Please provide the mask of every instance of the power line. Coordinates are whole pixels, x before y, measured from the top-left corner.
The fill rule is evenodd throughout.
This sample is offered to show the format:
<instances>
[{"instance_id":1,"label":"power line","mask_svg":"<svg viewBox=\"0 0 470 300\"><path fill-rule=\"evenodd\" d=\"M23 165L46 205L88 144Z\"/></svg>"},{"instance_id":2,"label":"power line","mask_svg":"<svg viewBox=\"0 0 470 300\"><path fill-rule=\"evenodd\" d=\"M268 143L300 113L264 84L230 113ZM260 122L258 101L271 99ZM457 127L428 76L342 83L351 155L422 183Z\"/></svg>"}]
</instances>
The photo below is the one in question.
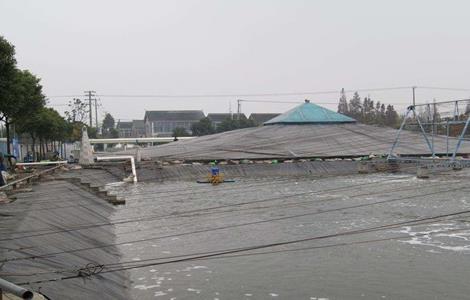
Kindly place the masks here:
<instances>
[{"instance_id":1,"label":"power line","mask_svg":"<svg viewBox=\"0 0 470 300\"><path fill-rule=\"evenodd\" d=\"M456 212L422 218L415 220L411 220L405 221L362 229L352 230L336 233L316 236L292 240L276 242L266 244L213 251L194 254L189 254L178 256L184 258L179 258L167 261L141 264L137 263L134 265L107 270L103 270L106 266L121 265L125 263L95 265L91 266L101 271L97 272L85 272L85 274L80 272L76 275L50 279L17 283L19 285L25 285L56 281L65 280L83 277L88 277L100 274L110 273L159 265L206 259L217 257L223 258L223 255L241 253L256 250L307 242L337 237L353 235L392 229L406 225L417 225L433 223L441 221L440 219L456 216L460 216L464 214L470 213L470 210ZM158 260L167 259L169 258L156 258L148 260ZM78 269L79 271L88 269L85 265L85 268ZM438 220L434 222L427 222L425 221ZM131 264L136 262L127 262Z\"/></svg>"},{"instance_id":2,"label":"power line","mask_svg":"<svg viewBox=\"0 0 470 300\"><path fill-rule=\"evenodd\" d=\"M445 193L464 189L469 187L466 185L458 187L453 187L450 189L433 192L424 194L422 193L410 196L384 200L371 203L366 203L336 208L305 213L262 220L258 221L248 222L230 225L216 227L197 230L181 233L172 234L128 241L97 246L61 251L39 255L34 255L27 257L12 258L0 261L2 263L10 261L45 258L56 255L74 253L78 252L111 247L131 243L138 243L158 240L160 239L178 237L188 235L210 232L229 229L246 226L281 221L290 219L316 215L327 213L359 208L377 205L416 198L422 196L427 196Z\"/></svg>"},{"instance_id":3,"label":"power line","mask_svg":"<svg viewBox=\"0 0 470 300\"><path fill-rule=\"evenodd\" d=\"M273 205L242 208L236 210L224 211L217 211L211 212L207 209L208 212L202 213L198 215L207 215L222 214L244 211L249 210L256 210L270 208L283 208L287 207L303 205L308 204L317 204L323 202L341 199L341 197L336 196L322 199L318 201L296 201L295 203L277 204ZM409 188L405 188L395 189L385 191L381 191L373 193L368 193L358 194L350 196L350 198L355 198L363 196L376 195L398 191L405 191L415 188L413 187ZM76 229L72 229L65 231L62 229L61 231L49 232L34 235L18 237L17 239L28 237L40 236L58 233L65 232L69 232L77 230L87 229L89 228L78 228ZM123 235L139 233L148 231L154 229L153 228L149 229L141 229L128 231L120 233ZM146 220L151 221L162 219L172 218L176 218L182 214L180 213L176 214L171 214L167 217L158 218ZM191 222L180 223L170 225L173 227L186 225L193 224L192 220ZM104 226L121 224L119 223L115 223L111 224L102 225ZM8 251L16 251L16 249L8 249ZM97 226L93 226L90 228L99 227ZM291 198L288 194L287 198ZM126 220L125 223L129 223ZM201 210L204 212L204 209Z\"/></svg>"},{"instance_id":4,"label":"power line","mask_svg":"<svg viewBox=\"0 0 470 300\"><path fill-rule=\"evenodd\" d=\"M124 98L211 98L215 97L219 98L230 97L263 97L267 96L271 97L284 96L317 95L328 94L338 94L342 91L339 89L337 90L314 91L298 92L290 92L256 93L249 93L227 94L98 94L97 96L103 97ZM402 86L400 87L385 87L377 88L355 89L345 90L345 92L355 92L378 91L383 91L400 90L413 88L410 86ZM48 98L80 97L82 95L52 95Z\"/></svg>"},{"instance_id":5,"label":"power line","mask_svg":"<svg viewBox=\"0 0 470 300\"><path fill-rule=\"evenodd\" d=\"M113 222L101 223L78 224L74 227L63 228L53 231L49 228L43 228L32 230L17 232L15 234L27 234L38 233L33 235L24 235L17 237L12 237L5 239L0 239L0 241L7 240L14 240L29 237L46 235L64 232L67 232L91 228L136 222L152 221L177 217L181 215L185 215L193 213L207 212L220 209L234 207L263 203L313 194L319 194L343 190L351 190L357 187L361 187L373 184L377 186L383 183L387 184L391 181L415 177L414 176L401 177L390 179L388 178L366 183L362 183L314 191L305 192L266 198L252 201L248 201L228 204L172 213L165 215L150 215L132 219L118 219ZM266 182L248 185L245 190L252 187L257 188L261 186L268 185L278 182L283 182L290 183L291 179L286 179ZM187 193L171 194L171 196L182 196L207 193L207 189L206 190L194 191ZM133 196L140 196L152 194L169 193L182 190L171 190L147 193L138 193ZM154 204L144 204L131 207L128 209L138 209L144 207L151 206ZM80 207L87 207L90 205L71 205L57 208ZM35 204L56 203L48 201L36 201ZM372 193L367 193L363 195L381 194L383 191ZM224 189L239 191L238 187ZM66 190L72 192L77 192L73 189L67 188ZM400 188L399 191L408 190L408 188ZM221 196L225 197L230 194L225 193ZM393 189L385 192L388 193L396 190ZM351 196L354 197L362 196L362 194ZM139 199L153 199L153 197L144 198ZM37 211L33 207L31 211ZM332 174L330 177L336 176ZM448 184L443 185L448 187ZM415 168L413 166L409 168Z\"/></svg>"},{"instance_id":6,"label":"power line","mask_svg":"<svg viewBox=\"0 0 470 300\"><path fill-rule=\"evenodd\" d=\"M337 243L324 245L304 247L291 249L274 250L270 251L249 253L229 255L222 255L217 257L207 258L204 260L213 259L224 259L229 258L251 256L300 251L313 250L328 248L354 245L387 241L411 238L409 235L401 235L392 237L357 241ZM158 261L165 259L186 258L190 256L208 254L219 253L223 250L216 250L212 251L208 251L196 253L175 255L162 257L157 257L140 260L138 262L134 261L129 261L99 265L100 268L108 268L117 271L119 270L110 268L114 266L131 266L132 263L135 266L140 266L144 262ZM31 273L0 273L0 276L31 277L32 276L53 274L76 273L85 268L79 268L77 269L59 269L47 271ZM455 229L451 229L438 231L417 233L412 236L417 237L442 234L445 233L454 233L468 230L468 228L459 228ZM417 226L420 225L427 225L442 221L437 219L437 221L425 222L421 222L413 225ZM227 249L224 251L231 250L244 250L246 247ZM458 219L462 221L460 215L459 217L449 218L445 220L451 220Z\"/></svg>"},{"instance_id":7,"label":"power line","mask_svg":"<svg viewBox=\"0 0 470 300\"><path fill-rule=\"evenodd\" d=\"M470 89L468 88L459 88L445 87L441 87L423 86L419 86L419 88L424 89L439 90L456 91L470 91Z\"/></svg>"},{"instance_id":8,"label":"power line","mask_svg":"<svg viewBox=\"0 0 470 300\"><path fill-rule=\"evenodd\" d=\"M210 210L258 203L278 200L281 198L269 198L267 199L263 199L240 203L235 203L223 206L204 208L195 210L181 212L164 216L161 216L162 218L197 212L204 210ZM248 191L252 188L258 189L263 186L275 184L278 188L282 182L289 184L296 180L291 179L287 180L277 180L264 182L257 184L253 184L244 186L243 191ZM29 211L51 210L78 207L94 207L96 204L89 205L83 204L78 205L56 206L52 207L38 208L33 207L27 210L15 211L9 211L14 212L23 213ZM169 193L181 191L181 190L174 190L138 193L132 194L132 197L139 197L138 200L143 200L154 199L154 197L141 197L139 196L162 194L169 194ZM199 194L206 194L209 190L203 189L187 193L175 194L170 194L171 197L178 196L183 196ZM335 191L357 187L353 185L327 190L322 190L308 193L320 194L329 191ZM146 204L141 204L132 206L125 208L128 210L139 209L145 207L153 207L154 203L148 203ZM366 184L376 184L376 186L380 185L384 183L389 184L389 181L397 180L401 180L404 178L390 179L380 180L368 183ZM51 229L45 228L43 229L38 229L27 231L15 232L15 234L20 234L44 231L48 231ZM56 203L56 201L51 202L47 201L45 202L39 201L34 203L42 207L44 203ZM238 194L240 187L235 188L228 188L223 191L232 190L238 191L233 194ZM221 197L226 197L232 194L229 193L223 193ZM298 194L288 194L283 196L293 197ZM416 187L411 187L409 188L401 188L400 190L414 189ZM67 187L66 191L74 192L76 191ZM369 194L379 194L384 191L380 191ZM329 178L335 176L335 174L327 177ZM103 207L107 204L103 202ZM92 199L87 197L84 199ZM362 187L362 183L361 185L358 187ZM34 194L36 198L38 196ZM357 195L351 196L356 197Z\"/></svg>"},{"instance_id":9,"label":"power line","mask_svg":"<svg viewBox=\"0 0 470 300\"><path fill-rule=\"evenodd\" d=\"M377 226L370 228L352 230L340 233L332 234L326 236L325 238L329 238L333 237L342 236L365 233L376 231L386 230L398 227L402 227L404 225L426 225L431 224L442 221L441 218L447 218L447 220L452 220L458 218L458 219L462 218L461 214L465 214L470 212L470 211L451 213L447 215L441 215L430 217L426 217L416 220L401 221L401 222ZM171 259L190 256L195 255L199 255L211 253L219 253L225 250L216 250L208 252L187 254L177 255L168 257L158 258L153 258L141 260L137 262L135 261L127 261L123 262L106 264L106 266L120 265L131 264L141 265L142 262L156 260ZM247 248L245 247L238 248L228 249L229 251L234 250L243 250ZM316 239L323 239L323 236L319 237L314 238ZM454 229L448 231L461 230L463 229ZM315 248L320 248L323 246L317 246ZM386 238L379 240L388 240ZM303 241L306 239L301 239L299 240ZM427 231L424 235L429 233ZM408 238L410 236L405 236ZM453 217L455 218L448 218Z\"/></svg>"},{"instance_id":10,"label":"power line","mask_svg":"<svg viewBox=\"0 0 470 300\"><path fill-rule=\"evenodd\" d=\"M64 228L54 231L50 231L50 229L37 229L33 231L22 231L21 234L44 231L49 231L45 233L16 237L12 237L4 239L0 239L0 241L13 240L32 237L73 231L98 227L115 225L135 222L152 221L162 219L172 218L192 213L205 212L224 208L235 207L268 202L312 194L319 194L342 190L350 190L350 188L367 186L373 184L388 183L394 180L401 180L404 178L400 177L401 178L390 179L386 179L365 183L355 184L341 187L337 187L318 191L312 191L279 196L256 200L209 207L197 209L164 215L153 215L130 219L118 219L113 222L77 225L76 227L68 228ZM179 194L175 196L183 196L196 193L194 192L186 194ZM137 208L146 206L147 205L142 205L137 207ZM202 191L199 193L204 193L207 191ZM398 189L403 191L403 188ZM376 194L374 193L366 193L369 194ZM448 187L448 184L444 185Z\"/></svg>"}]
</instances>

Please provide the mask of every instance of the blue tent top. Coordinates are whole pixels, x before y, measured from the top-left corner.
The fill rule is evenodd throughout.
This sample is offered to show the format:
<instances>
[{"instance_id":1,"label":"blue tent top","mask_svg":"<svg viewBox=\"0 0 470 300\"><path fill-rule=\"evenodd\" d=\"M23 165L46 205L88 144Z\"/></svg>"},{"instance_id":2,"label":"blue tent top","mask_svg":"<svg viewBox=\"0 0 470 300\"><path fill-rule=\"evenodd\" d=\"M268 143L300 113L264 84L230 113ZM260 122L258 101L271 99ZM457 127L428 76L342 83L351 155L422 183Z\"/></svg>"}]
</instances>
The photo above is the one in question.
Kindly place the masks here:
<instances>
[{"instance_id":1,"label":"blue tent top","mask_svg":"<svg viewBox=\"0 0 470 300\"><path fill-rule=\"evenodd\" d=\"M283 124L326 124L349 123L355 123L356 120L347 116L333 111L312 103L308 100L304 100L306 102L264 123L264 125Z\"/></svg>"}]
</instances>

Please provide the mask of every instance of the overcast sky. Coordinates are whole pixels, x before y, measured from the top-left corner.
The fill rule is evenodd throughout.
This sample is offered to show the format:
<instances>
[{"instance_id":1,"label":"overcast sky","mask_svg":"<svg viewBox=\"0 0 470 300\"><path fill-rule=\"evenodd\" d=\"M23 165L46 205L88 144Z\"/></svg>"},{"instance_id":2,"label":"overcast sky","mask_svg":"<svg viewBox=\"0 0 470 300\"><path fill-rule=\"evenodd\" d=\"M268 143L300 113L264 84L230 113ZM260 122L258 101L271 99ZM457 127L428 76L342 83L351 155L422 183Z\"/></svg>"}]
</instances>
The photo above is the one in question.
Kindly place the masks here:
<instances>
[{"instance_id":1,"label":"overcast sky","mask_svg":"<svg viewBox=\"0 0 470 300\"><path fill-rule=\"evenodd\" d=\"M249 96L181 98L116 98L103 96L114 94L126 95L147 94L156 95L247 94L326 91L344 88L348 90L406 86L428 86L470 88L470 1L391 1L369 0L343 1L247 0L203 1L83 0L77 1L53 0L0 0L0 33L16 46L18 66L30 70L41 78L45 93L50 97L50 103L61 112L69 98L53 97L63 95L81 95L86 90L93 90L102 95L100 112L109 111L118 119L142 118L145 110L202 109L206 112L228 112L230 100L235 111L237 98L256 100L301 101L306 97L318 103L336 103L340 94L253 97ZM362 92L361 96L370 95L373 99L403 106L411 99L411 89L396 91ZM418 101L446 100L470 96L470 91L448 91L417 88ZM283 112L293 104L246 103L242 105L243 112ZM335 104L324 104L331 109Z\"/></svg>"}]
</instances>

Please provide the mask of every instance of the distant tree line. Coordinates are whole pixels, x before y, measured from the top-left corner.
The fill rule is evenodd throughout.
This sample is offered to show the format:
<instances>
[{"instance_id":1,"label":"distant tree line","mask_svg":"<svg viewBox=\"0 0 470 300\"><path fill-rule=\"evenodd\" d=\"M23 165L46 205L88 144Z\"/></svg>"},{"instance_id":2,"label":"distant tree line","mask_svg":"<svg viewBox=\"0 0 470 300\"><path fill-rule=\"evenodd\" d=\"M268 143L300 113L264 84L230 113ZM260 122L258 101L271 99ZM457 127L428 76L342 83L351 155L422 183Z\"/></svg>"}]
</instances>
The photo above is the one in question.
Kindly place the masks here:
<instances>
[{"instance_id":1,"label":"distant tree line","mask_svg":"<svg viewBox=\"0 0 470 300\"><path fill-rule=\"evenodd\" d=\"M369 97L361 98L357 91L348 102L344 89L342 89L338 107L338 112L351 117L362 123L383 126L394 127L398 127L401 121L401 118L396 111L393 105L385 105L379 101L375 102Z\"/></svg>"},{"instance_id":2,"label":"distant tree line","mask_svg":"<svg viewBox=\"0 0 470 300\"><path fill-rule=\"evenodd\" d=\"M192 124L191 129L193 136L200 136L229 131L239 129L251 127L255 127L256 125L254 121L245 117L244 115L240 115L239 120L236 115L232 118L228 118L224 119L221 123L216 126L214 126L212 121L208 117L202 118L199 122Z\"/></svg>"}]
</instances>

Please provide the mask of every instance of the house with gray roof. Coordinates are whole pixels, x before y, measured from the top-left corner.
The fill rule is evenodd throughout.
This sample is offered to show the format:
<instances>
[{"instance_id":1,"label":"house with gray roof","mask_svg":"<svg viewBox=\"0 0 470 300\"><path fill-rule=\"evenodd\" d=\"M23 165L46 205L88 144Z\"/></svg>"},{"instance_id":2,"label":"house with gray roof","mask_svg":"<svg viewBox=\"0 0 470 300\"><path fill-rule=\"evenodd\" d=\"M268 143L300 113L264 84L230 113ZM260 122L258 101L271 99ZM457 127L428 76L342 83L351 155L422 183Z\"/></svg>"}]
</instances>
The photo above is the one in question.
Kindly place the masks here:
<instances>
[{"instance_id":1,"label":"house with gray roof","mask_svg":"<svg viewBox=\"0 0 470 300\"><path fill-rule=\"evenodd\" d=\"M124 122L118 121L116 128L119 134L119 137L122 138L128 138L132 137L132 128L133 122Z\"/></svg>"},{"instance_id":2,"label":"house with gray roof","mask_svg":"<svg viewBox=\"0 0 470 300\"><path fill-rule=\"evenodd\" d=\"M192 124L199 122L205 116L202 110L177 110L173 111L146 111L144 116L145 132L146 137L155 137L159 136L163 137L172 136L173 132L176 128L184 128L191 135L191 128Z\"/></svg>"},{"instance_id":3,"label":"house with gray roof","mask_svg":"<svg viewBox=\"0 0 470 300\"><path fill-rule=\"evenodd\" d=\"M145 135L145 125L144 120L133 120L132 123L132 137L144 137Z\"/></svg>"}]
</instances>

